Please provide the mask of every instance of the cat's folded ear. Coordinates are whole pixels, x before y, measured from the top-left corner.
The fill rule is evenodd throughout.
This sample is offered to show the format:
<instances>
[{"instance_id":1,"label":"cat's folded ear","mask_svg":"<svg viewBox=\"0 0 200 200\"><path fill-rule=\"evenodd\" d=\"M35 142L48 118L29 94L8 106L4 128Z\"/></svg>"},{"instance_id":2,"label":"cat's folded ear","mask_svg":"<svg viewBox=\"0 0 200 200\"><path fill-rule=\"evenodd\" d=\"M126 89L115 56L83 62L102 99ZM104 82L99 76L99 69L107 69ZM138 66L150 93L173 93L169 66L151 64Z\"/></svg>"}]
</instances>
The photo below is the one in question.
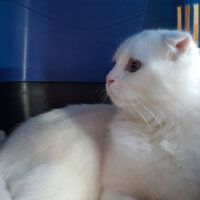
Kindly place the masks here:
<instances>
[{"instance_id":1,"label":"cat's folded ear","mask_svg":"<svg viewBox=\"0 0 200 200\"><path fill-rule=\"evenodd\" d=\"M191 45L192 39L191 35L189 33L178 31L171 31L164 36L165 43L167 47L167 51L166 52L169 59L174 61L178 59L181 56L185 54L189 54L191 49Z\"/></svg>"}]
</instances>

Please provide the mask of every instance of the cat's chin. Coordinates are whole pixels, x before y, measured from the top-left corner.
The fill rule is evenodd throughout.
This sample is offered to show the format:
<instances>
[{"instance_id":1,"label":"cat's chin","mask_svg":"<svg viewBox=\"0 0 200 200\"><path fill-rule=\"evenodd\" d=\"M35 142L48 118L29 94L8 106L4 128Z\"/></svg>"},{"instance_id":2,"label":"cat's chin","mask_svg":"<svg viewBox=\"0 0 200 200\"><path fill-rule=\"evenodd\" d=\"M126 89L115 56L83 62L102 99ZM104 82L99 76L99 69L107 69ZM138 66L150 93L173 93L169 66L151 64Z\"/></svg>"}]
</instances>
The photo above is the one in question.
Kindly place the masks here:
<instances>
[{"instance_id":1,"label":"cat's chin","mask_svg":"<svg viewBox=\"0 0 200 200\"><path fill-rule=\"evenodd\" d=\"M120 97L115 95L113 91L108 87L106 87L107 94L110 98L113 104L115 104L117 107L122 108L124 107L123 102L124 101L120 100Z\"/></svg>"}]
</instances>

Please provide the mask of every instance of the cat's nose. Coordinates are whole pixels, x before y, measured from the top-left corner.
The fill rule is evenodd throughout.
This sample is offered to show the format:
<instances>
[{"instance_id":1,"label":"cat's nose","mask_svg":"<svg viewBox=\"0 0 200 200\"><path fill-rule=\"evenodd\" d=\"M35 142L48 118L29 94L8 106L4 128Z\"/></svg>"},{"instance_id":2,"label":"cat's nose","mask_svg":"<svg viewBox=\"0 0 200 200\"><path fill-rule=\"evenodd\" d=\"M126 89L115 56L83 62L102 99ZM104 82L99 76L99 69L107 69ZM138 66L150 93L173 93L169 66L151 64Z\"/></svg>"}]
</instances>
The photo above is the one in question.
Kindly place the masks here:
<instances>
[{"instance_id":1,"label":"cat's nose","mask_svg":"<svg viewBox=\"0 0 200 200\"><path fill-rule=\"evenodd\" d=\"M112 80L107 77L106 78L106 84L109 85L113 82L115 81L113 80Z\"/></svg>"}]
</instances>

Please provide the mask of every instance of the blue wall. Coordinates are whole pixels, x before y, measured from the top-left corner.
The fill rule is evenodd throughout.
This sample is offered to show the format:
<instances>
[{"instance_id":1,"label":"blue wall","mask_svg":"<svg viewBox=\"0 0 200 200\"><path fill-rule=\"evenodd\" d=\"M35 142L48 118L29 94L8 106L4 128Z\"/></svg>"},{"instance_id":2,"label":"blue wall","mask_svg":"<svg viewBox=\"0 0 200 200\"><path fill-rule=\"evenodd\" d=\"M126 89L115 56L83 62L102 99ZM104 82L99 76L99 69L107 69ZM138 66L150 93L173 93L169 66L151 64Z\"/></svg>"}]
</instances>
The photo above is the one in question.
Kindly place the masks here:
<instances>
[{"instance_id":1,"label":"blue wall","mask_svg":"<svg viewBox=\"0 0 200 200\"><path fill-rule=\"evenodd\" d=\"M98 82L104 81L106 75L112 66L111 58L117 47L125 38L143 29L150 28L176 28L176 0L83 0L6 0L0 0L0 77L0 81L53 81Z\"/></svg>"}]
</instances>

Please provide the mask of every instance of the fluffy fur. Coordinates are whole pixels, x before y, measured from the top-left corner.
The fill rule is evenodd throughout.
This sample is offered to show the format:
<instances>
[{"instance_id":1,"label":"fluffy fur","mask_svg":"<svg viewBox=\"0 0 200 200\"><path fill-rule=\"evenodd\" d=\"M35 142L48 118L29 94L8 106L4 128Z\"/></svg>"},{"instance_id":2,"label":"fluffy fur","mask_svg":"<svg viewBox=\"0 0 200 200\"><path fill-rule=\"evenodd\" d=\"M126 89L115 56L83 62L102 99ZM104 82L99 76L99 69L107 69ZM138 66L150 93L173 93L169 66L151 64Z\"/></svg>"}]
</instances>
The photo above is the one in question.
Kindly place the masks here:
<instances>
[{"instance_id":1,"label":"fluffy fur","mask_svg":"<svg viewBox=\"0 0 200 200\"><path fill-rule=\"evenodd\" d=\"M55 110L33 118L22 124L2 146L0 153L0 199L5 200L110 200L200 200L200 108L199 104L200 96L199 84L200 72L200 58L197 47L188 33L175 31L161 30L149 30L140 33L126 40L119 48L114 57L116 64L106 78L113 81L107 84L107 91L113 102L117 107L106 105L88 105L72 106ZM128 71L126 66L130 59L139 60L142 64L140 69L135 72Z\"/></svg>"}]
</instances>

